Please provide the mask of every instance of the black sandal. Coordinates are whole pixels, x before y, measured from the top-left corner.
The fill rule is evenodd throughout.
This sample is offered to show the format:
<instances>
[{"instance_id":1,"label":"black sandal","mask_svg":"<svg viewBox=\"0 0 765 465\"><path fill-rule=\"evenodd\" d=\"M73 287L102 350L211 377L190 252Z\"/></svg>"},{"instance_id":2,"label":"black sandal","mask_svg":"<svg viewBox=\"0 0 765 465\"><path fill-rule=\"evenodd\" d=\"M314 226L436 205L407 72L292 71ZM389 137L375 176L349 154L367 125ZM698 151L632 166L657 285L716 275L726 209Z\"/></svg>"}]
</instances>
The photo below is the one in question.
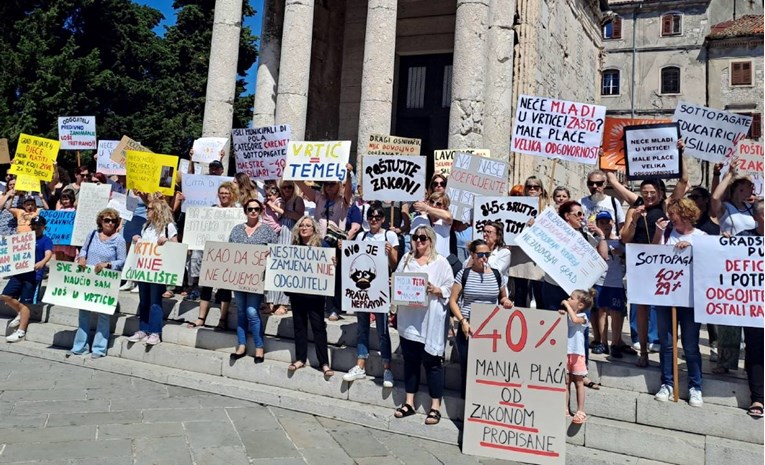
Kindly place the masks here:
<instances>
[{"instance_id":1,"label":"black sandal","mask_svg":"<svg viewBox=\"0 0 765 465\"><path fill-rule=\"evenodd\" d=\"M747 413L750 417L756 418L760 418L763 417L763 406L761 405L755 405L753 404L748 408Z\"/></svg>"},{"instance_id":2,"label":"black sandal","mask_svg":"<svg viewBox=\"0 0 765 465\"><path fill-rule=\"evenodd\" d=\"M395 410L394 415L395 418L404 418L415 414L416 412L413 406L410 405L405 403L403 406Z\"/></svg>"},{"instance_id":3,"label":"black sandal","mask_svg":"<svg viewBox=\"0 0 765 465\"><path fill-rule=\"evenodd\" d=\"M187 328L191 328L190 329L202 327L205 325L205 319L201 318L197 318L194 322L187 322L186 324ZM197 323L201 321L201 324Z\"/></svg>"},{"instance_id":4,"label":"black sandal","mask_svg":"<svg viewBox=\"0 0 765 465\"><path fill-rule=\"evenodd\" d=\"M435 425L439 423L440 422L441 416L440 411L435 409L431 409L426 417L425 422L426 425Z\"/></svg>"}]
</instances>

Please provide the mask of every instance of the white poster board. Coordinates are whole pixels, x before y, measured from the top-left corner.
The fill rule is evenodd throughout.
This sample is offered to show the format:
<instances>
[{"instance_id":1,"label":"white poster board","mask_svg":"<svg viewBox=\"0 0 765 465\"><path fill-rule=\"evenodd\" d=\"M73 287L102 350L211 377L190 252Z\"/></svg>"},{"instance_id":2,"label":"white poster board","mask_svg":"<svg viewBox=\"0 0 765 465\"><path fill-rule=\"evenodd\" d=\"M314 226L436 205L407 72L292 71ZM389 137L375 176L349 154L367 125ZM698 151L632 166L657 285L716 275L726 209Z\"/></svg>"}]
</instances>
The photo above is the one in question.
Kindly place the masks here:
<instances>
[{"instance_id":1,"label":"white poster board","mask_svg":"<svg viewBox=\"0 0 765 465\"><path fill-rule=\"evenodd\" d=\"M389 265L385 250L385 241L350 241L343 241L341 266L342 292L342 309L351 312L362 312L387 313L390 305L389 284Z\"/></svg>"},{"instance_id":2,"label":"white poster board","mask_svg":"<svg viewBox=\"0 0 765 465\"><path fill-rule=\"evenodd\" d=\"M26 273L34 270L36 242L35 232L28 232L5 236L0 236L0 278L6 278L14 275Z\"/></svg>"},{"instance_id":3,"label":"white poster board","mask_svg":"<svg viewBox=\"0 0 765 465\"><path fill-rule=\"evenodd\" d=\"M576 230L567 223L552 208L548 208L538 215L533 226L525 229L516 237L515 242L526 254L562 288L569 294L578 289L588 289L592 287L607 269L607 264L592 245Z\"/></svg>"},{"instance_id":4,"label":"white poster board","mask_svg":"<svg viewBox=\"0 0 765 465\"><path fill-rule=\"evenodd\" d=\"M680 132L685 144L684 153L693 157L708 161L712 163L721 163L734 154L736 144L745 137L752 122L752 117L709 108L703 106L680 101L675 110L673 121L679 124Z\"/></svg>"},{"instance_id":5,"label":"white poster board","mask_svg":"<svg viewBox=\"0 0 765 465\"><path fill-rule=\"evenodd\" d=\"M83 246L87 237L97 226L96 221L97 216L107 205L110 199L111 187L109 184L82 183L78 197L76 212L72 234L71 245L78 246Z\"/></svg>"},{"instance_id":6,"label":"white poster board","mask_svg":"<svg viewBox=\"0 0 765 465\"><path fill-rule=\"evenodd\" d=\"M45 294L42 300L45 303L107 314L114 314L118 301L120 282L120 271L108 269L102 269L97 275L93 266L79 267L76 263L51 260L49 264L50 270Z\"/></svg>"},{"instance_id":7,"label":"white poster board","mask_svg":"<svg viewBox=\"0 0 765 465\"><path fill-rule=\"evenodd\" d=\"M135 281L178 286L182 285L185 270L186 256L188 249L187 245L174 242L166 242L160 246L155 242L139 241L130 248L122 273L122 279Z\"/></svg>"},{"instance_id":8,"label":"white poster board","mask_svg":"<svg viewBox=\"0 0 765 465\"><path fill-rule=\"evenodd\" d=\"M264 290L265 269L269 246L210 241L206 241L204 250L199 279L199 285L210 287L262 294Z\"/></svg>"},{"instance_id":9,"label":"white poster board","mask_svg":"<svg viewBox=\"0 0 765 465\"><path fill-rule=\"evenodd\" d=\"M347 169L346 168L350 155L351 141L324 141L320 142L300 141L290 141L287 148L286 165L283 179L297 181L335 181L342 182L345 178Z\"/></svg>"},{"instance_id":10,"label":"white poster board","mask_svg":"<svg viewBox=\"0 0 765 465\"><path fill-rule=\"evenodd\" d=\"M399 155L420 155L421 145L421 139L399 137L399 136L374 134L369 136L369 140L366 155L384 156Z\"/></svg>"},{"instance_id":11,"label":"white poster board","mask_svg":"<svg viewBox=\"0 0 765 465\"><path fill-rule=\"evenodd\" d=\"M456 153L465 153L485 157L490 157L490 149L443 149L443 150L434 150L434 173L439 173L449 177L451 173L453 163Z\"/></svg>"},{"instance_id":12,"label":"white poster board","mask_svg":"<svg viewBox=\"0 0 765 465\"><path fill-rule=\"evenodd\" d=\"M426 188L426 158L419 156L372 156L368 155L363 158L363 171L364 175L362 179L363 197L365 201L377 200L382 201L418 201L425 198Z\"/></svg>"},{"instance_id":13,"label":"white poster board","mask_svg":"<svg viewBox=\"0 0 765 465\"><path fill-rule=\"evenodd\" d=\"M736 236L729 238L718 236L702 236L694 238L693 255L695 319L696 323L705 323L762 328L764 319L763 306L765 299L763 272L763 236Z\"/></svg>"},{"instance_id":14,"label":"white poster board","mask_svg":"<svg viewBox=\"0 0 765 465\"><path fill-rule=\"evenodd\" d=\"M126 194L122 194L112 191L110 200L107 204L107 208L112 208L118 211L120 217L126 221L131 221L138 203L138 198Z\"/></svg>"},{"instance_id":15,"label":"white poster board","mask_svg":"<svg viewBox=\"0 0 765 465\"><path fill-rule=\"evenodd\" d=\"M214 161L221 161L221 151L224 151L224 157L225 155L225 150L229 142L229 138L219 137L202 137L194 141L192 148L193 152L192 157L192 161L208 164Z\"/></svg>"},{"instance_id":16,"label":"white poster board","mask_svg":"<svg viewBox=\"0 0 765 465\"><path fill-rule=\"evenodd\" d=\"M237 172L244 172L252 179L272 180L281 178L283 174L287 155L287 145L291 137L291 129L289 125L282 125L254 128L241 128L233 129L232 133L234 152L236 156L236 164Z\"/></svg>"},{"instance_id":17,"label":"white poster board","mask_svg":"<svg viewBox=\"0 0 765 465\"><path fill-rule=\"evenodd\" d=\"M484 304L472 304L470 326L474 330L469 344L462 452L466 454L490 457L517 462L551 465L565 464L566 436L566 422L562 410L566 402L565 366L567 343L567 316L556 312L517 308L506 310L501 307Z\"/></svg>"},{"instance_id":18,"label":"white poster board","mask_svg":"<svg viewBox=\"0 0 765 465\"><path fill-rule=\"evenodd\" d=\"M97 161L97 166L96 171L104 174L108 176L113 175L126 175L126 169L124 164L120 164L111 159L112 153L119 143L121 141L115 140L98 140L98 149L96 157Z\"/></svg>"},{"instance_id":19,"label":"white poster board","mask_svg":"<svg viewBox=\"0 0 765 465\"><path fill-rule=\"evenodd\" d=\"M586 164L597 164L607 108L604 106L539 97L520 95L511 137L511 151Z\"/></svg>"},{"instance_id":20,"label":"white poster board","mask_svg":"<svg viewBox=\"0 0 765 465\"><path fill-rule=\"evenodd\" d=\"M266 268L266 275L265 290L272 291L331 296L335 295L335 266L332 261L337 249L301 246L270 244Z\"/></svg>"},{"instance_id":21,"label":"white poster board","mask_svg":"<svg viewBox=\"0 0 765 465\"><path fill-rule=\"evenodd\" d=\"M473 213L473 239L483 238L483 226L489 222L500 222L503 226L503 236L505 244L512 244L515 238L526 226L529 220L537 216L539 207L539 197L519 197L497 196L483 197L475 197Z\"/></svg>"},{"instance_id":22,"label":"white poster board","mask_svg":"<svg viewBox=\"0 0 765 465\"><path fill-rule=\"evenodd\" d=\"M401 272L399 273L393 273L391 279L391 303L395 305L416 306L426 306L428 302L427 286L428 282L428 275L425 273L413 273Z\"/></svg>"},{"instance_id":23,"label":"white poster board","mask_svg":"<svg viewBox=\"0 0 765 465\"><path fill-rule=\"evenodd\" d=\"M724 177L728 171L733 160L736 160L738 165L738 174L741 176L748 176L752 181L754 185L754 195L757 197L763 197L763 188L765 172L764 170L763 145L762 141L748 140L744 140L738 144L736 152L738 158L727 158L721 170L720 178Z\"/></svg>"},{"instance_id":24,"label":"white poster board","mask_svg":"<svg viewBox=\"0 0 765 465\"><path fill-rule=\"evenodd\" d=\"M189 207L186 212L184 233L182 242L188 245L189 250L204 250L206 241L227 242L234 226L245 222L246 218L242 208Z\"/></svg>"},{"instance_id":25,"label":"white poster board","mask_svg":"<svg viewBox=\"0 0 765 465\"><path fill-rule=\"evenodd\" d=\"M181 212L186 212L189 207L209 207L219 204L218 193L219 186L224 182L233 180L233 177L196 174L187 174L182 177L182 191L185 199L181 207ZM232 202L237 202L239 199L232 198Z\"/></svg>"},{"instance_id":26,"label":"white poster board","mask_svg":"<svg viewBox=\"0 0 765 465\"><path fill-rule=\"evenodd\" d=\"M626 255L627 297L630 303L671 307L693 307L693 271L692 266L693 258L692 247L681 249L666 245L626 244Z\"/></svg>"},{"instance_id":27,"label":"white poster board","mask_svg":"<svg viewBox=\"0 0 765 465\"><path fill-rule=\"evenodd\" d=\"M61 143L60 150L93 150L97 149L96 125L96 120L95 116L65 116L63 117L58 117L58 130L59 140Z\"/></svg>"},{"instance_id":28,"label":"white poster board","mask_svg":"<svg viewBox=\"0 0 765 465\"><path fill-rule=\"evenodd\" d=\"M500 160L462 153L457 153L452 167L452 171L447 184L446 192L450 200L450 211L454 220L471 223L475 196L501 196L508 193L508 163Z\"/></svg>"},{"instance_id":29,"label":"white poster board","mask_svg":"<svg viewBox=\"0 0 765 465\"><path fill-rule=\"evenodd\" d=\"M681 176L681 158L677 145L679 133L676 123L662 123L647 125L624 127L626 175L628 180L634 180L651 178L676 179Z\"/></svg>"}]
</instances>

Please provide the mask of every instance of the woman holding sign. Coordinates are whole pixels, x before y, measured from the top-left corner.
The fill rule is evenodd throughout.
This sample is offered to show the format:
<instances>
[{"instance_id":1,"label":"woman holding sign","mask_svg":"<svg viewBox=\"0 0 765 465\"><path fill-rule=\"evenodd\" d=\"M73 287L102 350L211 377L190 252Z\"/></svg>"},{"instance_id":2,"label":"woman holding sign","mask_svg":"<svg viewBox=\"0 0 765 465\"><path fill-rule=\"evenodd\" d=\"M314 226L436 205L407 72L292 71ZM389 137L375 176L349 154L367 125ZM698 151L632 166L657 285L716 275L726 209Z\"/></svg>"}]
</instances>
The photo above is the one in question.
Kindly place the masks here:
<instances>
[{"instance_id":1,"label":"woman holding sign","mask_svg":"<svg viewBox=\"0 0 765 465\"><path fill-rule=\"evenodd\" d=\"M425 425L436 425L441 419L440 408L444 384L443 361L446 337L447 299L454 283L454 275L447 259L438 253L435 246L436 234L430 226L420 226L415 228L411 237L413 250L404 256L398 266L396 272L424 273L428 274L427 292L429 299L426 307L414 306L399 306L397 316L401 347L404 360L404 371L406 399L404 404L393 413L396 418L402 418L415 414L414 399L420 384L421 365L425 369L431 398L431 408L425 421Z\"/></svg>"},{"instance_id":2,"label":"woman holding sign","mask_svg":"<svg viewBox=\"0 0 765 465\"><path fill-rule=\"evenodd\" d=\"M126 257L126 243L122 235L118 233L118 227L120 223L120 217L118 212L110 207L99 212L96 219L97 229L91 232L78 256L78 265L83 269L86 265L94 267L94 273L99 274L103 269L122 270ZM103 313L98 313L97 325L91 348L91 358L98 358L106 356L110 335L110 315ZM90 332L91 311L79 310L79 323L71 350L72 354L79 355L87 353L89 348L87 340ZM62 203L63 205L64 194L62 194Z\"/></svg>"}]
</instances>

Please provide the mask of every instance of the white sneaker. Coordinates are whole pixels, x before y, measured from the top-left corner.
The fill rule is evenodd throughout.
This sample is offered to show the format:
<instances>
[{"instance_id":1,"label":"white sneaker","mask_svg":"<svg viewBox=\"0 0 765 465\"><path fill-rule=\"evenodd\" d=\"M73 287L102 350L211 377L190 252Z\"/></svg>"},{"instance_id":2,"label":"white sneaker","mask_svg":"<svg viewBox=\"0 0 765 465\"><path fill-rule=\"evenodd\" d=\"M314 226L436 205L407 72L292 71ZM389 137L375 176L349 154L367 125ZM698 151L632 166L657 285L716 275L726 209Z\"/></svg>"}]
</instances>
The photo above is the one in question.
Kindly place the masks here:
<instances>
[{"instance_id":1,"label":"white sneaker","mask_svg":"<svg viewBox=\"0 0 765 465\"><path fill-rule=\"evenodd\" d=\"M18 342L19 341L25 338L26 331L18 329L15 332L10 335L6 337L6 341L10 343Z\"/></svg>"},{"instance_id":2,"label":"white sneaker","mask_svg":"<svg viewBox=\"0 0 765 465\"><path fill-rule=\"evenodd\" d=\"M388 388L392 388L394 385L394 379L392 371L390 369L386 369L384 370L383 383L383 387Z\"/></svg>"},{"instance_id":3,"label":"white sneaker","mask_svg":"<svg viewBox=\"0 0 765 465\"><path fill-rule=\"evenodd\" d=\"M137 331L137 332L132 335L132 336L128 337L128 341L133 343L142 341L148 337L147 333L146 333L142 331Z\"/></svg>"},{"instance_id":4,"label":"white sneaker","mask_svg":"<svg viewBox=\"0 0 765 465\"><path fill-rule=\"evenodd\" d=\"M133 287L129 292L132 293L139 293L139 288L137 285Z\"/></svg>"},{"instance_id":5,"label":"white sneaker","mask_svg":"<svg viewBox=\"0 0 765 465\"><path fill-rule=\"evenodd\" d=\"M649 343L648 345L648 349L650 353L651 352L655 353L660 352L661 348L660 344L653 343Z\"/></svg>"},{"instance_id":6,"label":"white sneaker","mask_svg":"<svg viewBox=\"0 0 765 465\"><path fill-rule=\"evenodd\" d=\"M636 342L632 344L632 348L637 352L640 353L641 351L641 346L639 342Z\"/></svg>"},{"instance_id":7,"label":"white sneaker","mask_svg":"<svg viewBox=\"0 0 765 465\"><path fill-rule=\"evenodd\" d=\"M659 390L655 395L655 400L663 402L668 402L672 396L673 398L673 387L669 386L663 383Z\"/></svg>"},{"instance_id":8,"label":"white sneaker","mask_svg":"<svg viewBox=\"0 0 765 465\"><path fill-rule=\"evenodd\" d=\"M9 323L8 327L12 329L15 328L19 327L20 323L20 315L18 315Z\"/></svg>"},{"instance_id":9,"label":"white sneaker","mask_svg":"<svg viewBox=\"0 0 765 465\"><path fill-rule=\"evenodd\" d=\"M158 333L151 333L148 337L145 342L148 345L156 345L160 343L161 341Z\"/></svg>"},{"instance_id":10,"label":"white sneaker","mask_svg":"<svg viewBox=\"0 0 765 465\"><path fill-rule=\"evenodd\" d=\"M689 405L693 407L702 407L703 405L702 391L696 388L689 388Z\"/></svg>"},{"instance_id":11,"label":"white sneaker","mask_svg":"<svg viewBox=\"0 0 765 465\"><path fill-rule=\"evenodd\" d=\"M718 360L718 353L716 349L712 348L710 350L710 354L709 358L710 362L717 362Z\"/></svg>"},{"instance_id":12,"label":"white sneaker","mask_svg":"<svg viewBox=\"0 0 765 465\"><path fill-rule=\"evenodd\" d=\"M135 283L132 281L125 281L127 282L118 289L121 291L129 291L136 287Z\"/></svg>"},{"instance_id":13,"label":"white sneaker","mask_svg":"<svg viewBox=\"0 0 765 465\"><path fill-rule=\"evenodd\" d=\"M363 379L367 376L365 370L357 365L356 365L347 373L343 375L343 380L348 382L353 381L359 379Z\"/></svg>"}]
</instances>

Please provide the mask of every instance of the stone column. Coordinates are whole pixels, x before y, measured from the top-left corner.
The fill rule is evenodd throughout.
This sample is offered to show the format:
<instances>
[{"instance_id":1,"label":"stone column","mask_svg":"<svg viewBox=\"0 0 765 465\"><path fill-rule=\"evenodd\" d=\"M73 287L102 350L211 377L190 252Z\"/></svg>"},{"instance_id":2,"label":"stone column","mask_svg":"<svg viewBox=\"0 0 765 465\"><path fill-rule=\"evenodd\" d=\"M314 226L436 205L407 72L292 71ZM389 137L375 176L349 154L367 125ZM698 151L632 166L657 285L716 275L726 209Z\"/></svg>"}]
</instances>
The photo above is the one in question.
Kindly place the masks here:
<instances>
[{"instance_id":1,"label":"stone column","mask_svg":"<svg viewBox=\"0 0 765 465\"><path fill-rule=\"evenodd\" d=\"M392 113L392 95L396 40L397 0L368 0L362 78L356 165L356 170L361 183L363 159L367 152L369 135L374 134L388 135L390 133Z\"/></svg>"},{"instance_id":2,"label":"stone column","mask_svg":"<svg viewBox=\"0 0 765 465\"><path fill-rule=\"evenodd\" d=\"M286 0L285 7L280 61L277 100L275 119L275 124L291 124L292 140L303 140L305 136L308 92L310 73L310 66L314 9L314 0Z\"/></svg>"},{"instance_id":3,"label":"stone column","mask_svg":"<svg viewBox=\"0 0 765 465\"><path fill-rule=\"evenodd\" d=\"M253 120L253 127L271 126L275 124L274 120L276 108L277 90L277 85L279 73L279 68L284 0L264 0L262 17L263 21L260 39Z\"/></svg>"},{"instance_id":4,"label":"stone column","mask_svg":"<svg viewBox=\"0 0 765 465\"><path fill-rule=\"evenodd\" d=\"M213 29L211 45L202 135L206 137L230 137L233 123L233 116L239 45L242 16L242 0L217 0L215 5ZM229 157L227 153L223 160L225 170L227 170Z\"/></svg>"},{"instance_id":5,"label":"stone column","mask_svg":"<svg viewBox=\"0 0 765 465\"><path fill-rule=\"evenodd\" d=\"M488 0L457 0L453 60L452 93L449 123L449 148L482 148L483 143L485 70L486 39L489 11Z\"/></svg>"},{"instance_id":6,"label":"stone column","mask_svg":"<svg viewBox=\"0 0 765 465\"><path fill-rule=\"evenodd\" d=\"M513 25L515 10L515 0L490 0L490 15L487 42L487 53L483 137L484 148L490 149L493 157L509 161L510 145L510 135L512 130L513 92L513 58L514 36Z\"/></svg>"}]
</instances>

